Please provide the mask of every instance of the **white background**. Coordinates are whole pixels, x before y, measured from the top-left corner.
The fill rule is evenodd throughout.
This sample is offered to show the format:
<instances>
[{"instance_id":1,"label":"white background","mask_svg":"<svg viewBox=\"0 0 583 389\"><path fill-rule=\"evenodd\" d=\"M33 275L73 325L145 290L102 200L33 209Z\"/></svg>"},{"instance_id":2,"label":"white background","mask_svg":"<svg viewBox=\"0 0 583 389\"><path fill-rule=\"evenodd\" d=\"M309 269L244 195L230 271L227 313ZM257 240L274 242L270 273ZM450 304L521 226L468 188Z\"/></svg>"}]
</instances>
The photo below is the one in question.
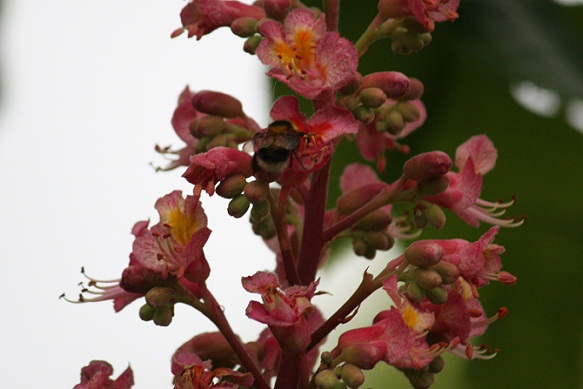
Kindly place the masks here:
<instances>
[{"instance_id":1,"label":"white background","mask_svg":"<svg viewBox=\"0 0 583 389\"><path fill-rule=\"evenodd\" d=\"M138 319L139 300L115 315L111 302L73 305L57 298L63 292L73 299L77 297L81 265L93 277L104 279L118 278L127 264L132 241L130 230L136 221L150 218L156 223L155 199L175 189L192 190L180 176L181 172L155 173L149 163L164 164L164 159L153 151L154 144L182 146L169 124L179 94L187 84L192 90L211 89L227 92L242 100L246 112L264 126L268 125L269 88L258 60L240 50L244 41L223 28L197 42L184 36L171 40L168 35L180 25L179 13L185 1L151 0L4 0L1 23L0 185L0 380L3 388L70 388L79 382L80 369L94 359L104 359L113 364L116 378L130 362L135 374L136 388L168 388L171 381L169 358L177 347L196 334L214 329L205 317L180 305L170 328L162 328ZM273 256L250 231L247 221L227 217L225 200L215 197L202 200L213 232L205 249L213 270L208 283L244 341L254 340L261 327L245 318L244 309L251 296L240 288L240 277L273 267ZM349 294L370 262L357 260L354 268L343 267L346 272L336 297ZM326 282L321 289L335 292ZM319 301L329 301L329 295L323 295Z\"/></svg>"},{"instance_id":2,"label":"white background","mask_svg":"<svg viewBox=\"0 0 583 389\"><path fill-rule=\"evenodd\" d=\"M0 380L2 388L69 388L79 382L79 369L93 359L105 359L114 365L116 378L130 363L135 373L137 388L169 388L171 380L169 358L178 346L197 333L214 330L206 318L179 305L173 325L164 329L142 321L136 316L141 303L137 301L116 315L110 302L76 305L57 299L62 292L76 299L81 265L89 275L104 279L118 278L127 264L132 240L130 229L136 221L150 218L156 223L155 199L175 189L192 190L176 171L156 174L149 163L166 164L165 160L154 152L154 144L182 146L169 124L179 94L188 83L193 90L212 89L232 94L244 102L245 111L266 126L269 97L264 70L256 58L241 51L243 40L222 29L198 41L182 36L172 41L169 34L180 25L179 13L185 1L139 0L49 0L4 0L2 13L0 135L0 322ZM233 220L226 215L226 201L215 197L212 202L203 200L213 232L206 250L211 263L222 263L220 280L216 272L211 274L210 285L232 320L241 319L250 296L240 288L240 277L272 266L272 256L248 228L247 220ZM252 340L260 327L253 322L238 320L245 340Z\"/></svg>"}]
</instances>

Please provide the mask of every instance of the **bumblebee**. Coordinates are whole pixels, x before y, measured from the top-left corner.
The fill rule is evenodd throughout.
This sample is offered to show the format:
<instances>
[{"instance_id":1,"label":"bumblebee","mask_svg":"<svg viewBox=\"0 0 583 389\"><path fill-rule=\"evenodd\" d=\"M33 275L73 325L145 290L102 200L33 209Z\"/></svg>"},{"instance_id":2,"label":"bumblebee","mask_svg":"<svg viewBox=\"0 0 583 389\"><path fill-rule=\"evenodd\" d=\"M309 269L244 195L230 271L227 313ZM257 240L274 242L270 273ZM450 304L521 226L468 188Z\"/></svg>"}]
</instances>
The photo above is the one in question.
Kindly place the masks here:
<instances>
[{"instance_id":1,"label":"bumblebee","mask_svg":"<svg viewBox=\"0 0 583 389\"><path fill-rule=\"evenodd\" d=\"M255 135L252 141L255 152L253 158L253 171L257 174L259 173L270 181L274 180L290 166L292 157L300 145L303 137L307 135L297 130L292 123L284 120L279 120L270 124L265 131L260 132Z\"/></svg>"}]
</instances>

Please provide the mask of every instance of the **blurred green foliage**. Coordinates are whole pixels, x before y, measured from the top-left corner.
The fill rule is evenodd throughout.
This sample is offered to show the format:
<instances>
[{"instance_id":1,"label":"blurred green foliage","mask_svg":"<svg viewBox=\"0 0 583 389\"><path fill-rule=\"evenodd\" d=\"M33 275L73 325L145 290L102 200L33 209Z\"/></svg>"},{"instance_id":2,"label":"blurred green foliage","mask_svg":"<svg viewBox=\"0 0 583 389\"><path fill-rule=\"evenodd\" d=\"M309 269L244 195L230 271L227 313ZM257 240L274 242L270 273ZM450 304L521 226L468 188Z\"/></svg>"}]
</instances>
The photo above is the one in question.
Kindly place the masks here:
<instances>
[{"instance_id":1,"label":"blurred green foliage","mask_svg":"<svg viewBox=\"0 0 583 389\"><path fill-rule=\"evenodd\" d=\"M492 361L453 361L449 358L445 371L437 376L435 388L577 388L583 385L583 310L581 285L583 280L583 135L568 124L562 111L555 118L545 118L526 111L510 96L510 83L527 80L558 93L565 104L570 98L583 99L583 7L562 7L549 0L463 0L459 9L460 18L456 22L438 24L431 44L421 52L405 56L392 55L389 40L375 43L361 59L359 71L364 74L381 70L396 70L424 81L426 89L423 99L429 115L426 124L402 142L411 147L413 154L438 148L454 156L456 147L472 135L486 133L500 152L496 168L485 176L482 198L493 201L517 196L518 202L508 211L511 216L527 215L528 221L519 229L503 229L495 241L507 247L502 257L504 269L519 277L515 286L505 286L495 283L483 289L481 299L490 316L502 305L509 308L508 318L492 324L482 341L502 350ZM376 14L373 2L343 1L340 32L354 42ZM477 230L467 226L448 212L448 223L442 231L427 230L422 237L476 239L490 227L482 224ZM333 168L333 180L337 181L342 168L357 152L353 143L344 142L336 156ZM376 388L407 387L406 380L400 378L394 381L386 376L388 369L382 369L383 378L369 378L366 386ZM408 157L389 153L385 180L391 181L400 175L400 165Z\"/></svg>"}]
</instances>

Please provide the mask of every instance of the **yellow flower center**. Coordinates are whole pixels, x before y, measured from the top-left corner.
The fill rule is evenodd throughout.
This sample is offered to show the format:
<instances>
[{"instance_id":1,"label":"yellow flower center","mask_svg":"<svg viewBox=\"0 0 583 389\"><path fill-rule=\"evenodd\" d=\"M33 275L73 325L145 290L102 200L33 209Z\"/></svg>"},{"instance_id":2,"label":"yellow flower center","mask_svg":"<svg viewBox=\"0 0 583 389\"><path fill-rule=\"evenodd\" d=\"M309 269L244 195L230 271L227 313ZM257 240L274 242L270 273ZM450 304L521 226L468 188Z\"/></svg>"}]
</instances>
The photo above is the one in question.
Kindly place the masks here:
<instances>
[{"instance_id":1,"label":"yellow flower center","mask_svg":"<svg viewBox=\"0 0 583 389\"><path fill-rule=\"evenodd\" d=\"M189 217L183 213L179 206L171 210L168 215L166 224L170 225L170 230L173 238L181 245L186 245L190 240L192 236L201 226L198 225L197 220L193 217Z\"/></svg>"}]
</instances>

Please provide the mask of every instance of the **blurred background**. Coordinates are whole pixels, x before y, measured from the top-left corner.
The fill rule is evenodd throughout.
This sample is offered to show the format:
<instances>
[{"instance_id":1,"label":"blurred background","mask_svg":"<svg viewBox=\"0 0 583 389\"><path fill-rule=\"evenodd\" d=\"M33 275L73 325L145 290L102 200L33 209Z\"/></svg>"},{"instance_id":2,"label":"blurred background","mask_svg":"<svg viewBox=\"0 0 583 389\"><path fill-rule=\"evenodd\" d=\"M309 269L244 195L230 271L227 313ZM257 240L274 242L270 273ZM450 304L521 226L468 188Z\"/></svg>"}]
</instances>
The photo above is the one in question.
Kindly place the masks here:
<instances>
[{"instance_id":1,"label":"blurred background","mask_svg":"<svg viewBox=\"0 0 583 389\"><path fill-rule=\"evenodd\" d=\"M138 302L115 315L110 302L75 306L57 299L62 292L75 299L82 265L94 278L115 279L127 264L132 240L130 230L135 221L156 218L154 200L174 189L190 190L177 172L156 174L150 164L162 165L166 162L152 150L154 145L181 145L171 129L170 119L180 92L188 84L192 90L213 89L232 94L242 101L246 112L267 126L269 103L280 90L269 85L257 60L241 51L243 41L222 29L197 41L180 37L171 41L169 33L181 24L178 15L185 2L139 1L2 0L0 11L0 249L2 312L0 319L0 381L6 387L35 387L68 388L79 382L79 369L93 359L108 359L119 375L131 362L138 388L170 388L169 358L174 350L196 333L214 330L205 318L179 306L171 328L161 328L137 319ZM583 277L583 8L578 1L526 0L462 0L457 22L438 24L431 45L419 53L406 56L392 55L389 40L373 44L360 63L361 73L392 69L420 79L427 85L423 100L429 113L425 125L403 141L416 153L439 148L453 156L457 146L474 134L487 133L500 153L496 168L485 176L482 197L490 200L518 198L509 214L529 217L521 228L503 230L496 240L508 249L502 257L505 269L520 278L515 286L492 285L482 290L482 299L489 315L502 305L510 309L507 317L491 326L482 341L502 350L494 360L477 362L448 358L446 370L438 375L434 388L583 388L583 316L581 284ZM261 328L243 317L249 297L238 288L240 276L272 267L271 253L239 222L226 216L224 199L202 200L213 232L206 250L209 260L222 263L220 276L211 273L210 286L246 342L254 339ZM395 254L378 255L373 263L338 250L339 258L322 275L344 272L342 288L330 282L323 288L341 298L348 275L379 265ZM374 16L375 7L352 1L344 1L340 33L355 41ZM442 231L428 230L423 237L478 239L489 227L469 228L448 213L448 223ZM380 378L370 377L367 386L378 388L408 388L406 380L387 367ZM386 180L394 179L405 156L388 154ZM344 142L340 154L357 155L353 144ZM364 306L354 324L370 324ZM347 160L334 160L335 181ZM249 248L245 256L232 253L235 246ZM386 296L379 296L367 306L386 302ZM333 311L336 303L329 303L325 310Z\"/></svg>"}]
</instances>

